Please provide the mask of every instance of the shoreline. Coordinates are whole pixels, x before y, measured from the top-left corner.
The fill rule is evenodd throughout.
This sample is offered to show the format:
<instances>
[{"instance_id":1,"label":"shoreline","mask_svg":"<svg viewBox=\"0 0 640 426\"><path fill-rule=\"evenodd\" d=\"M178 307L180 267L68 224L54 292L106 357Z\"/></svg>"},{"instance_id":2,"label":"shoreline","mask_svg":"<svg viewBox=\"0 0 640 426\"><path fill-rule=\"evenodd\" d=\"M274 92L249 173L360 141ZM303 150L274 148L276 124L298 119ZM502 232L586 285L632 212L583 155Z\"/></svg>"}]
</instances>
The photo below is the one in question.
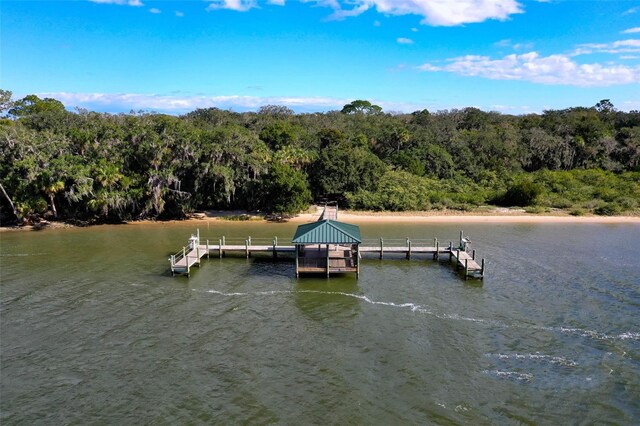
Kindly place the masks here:
<instances>
[{"instance_id":1,"label":"shoreline","mask_svg":"<svg viewBox=\"0 0 640 426\"><path fill-rule=\"evenodd\" d=\"M458 223L463 222L468 223L507 224L522 223L541 224L568 223L577 224L581 223L604 224L640 224L640 216L600 216L594 215L572 216L563 212L540 214L529 214L520 209L516 210L505 209L503 210L462 212L458 211L387 212L352 211L346 210L339 212L339 219L344 222L358 224L381 223ZM193 214L190 218L163 221L153 220L144 220L124 222L120 225L146 226L153 225L187 223L225 222L232 223L252 222L273 223L261 216L239 211L207 211ZM0 226L0 232L29 231L36 231L50 229L73 229L82 227L62 222L46 222L42 225L12 226ZM301 213L282 222L287 223L300 224L317 221L323 209L319 208L315 213ZM247 215L249 220L234 220L229 218L241 215ZM106 224L96 224L86 226L91 227Z\"/></svg>"}]
</instances>

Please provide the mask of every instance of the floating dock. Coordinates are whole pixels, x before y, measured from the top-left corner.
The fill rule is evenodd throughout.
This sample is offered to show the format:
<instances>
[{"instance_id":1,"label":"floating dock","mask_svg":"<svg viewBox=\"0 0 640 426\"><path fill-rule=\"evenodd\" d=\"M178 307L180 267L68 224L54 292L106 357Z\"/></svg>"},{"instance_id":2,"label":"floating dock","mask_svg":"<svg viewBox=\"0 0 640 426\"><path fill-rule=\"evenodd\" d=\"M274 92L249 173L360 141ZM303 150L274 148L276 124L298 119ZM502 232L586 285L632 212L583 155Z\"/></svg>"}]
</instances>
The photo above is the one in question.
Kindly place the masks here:
<instances>
[{"instance_id":1,"label":"floating dock","mask_svg":"<svg viewBox=\"0 0 640 426\"><path fill-rule=\"evenodd\" d=\"M455 265L456 269L462 271L464 278L483 279L485 271L485 261L477 262L475 250L470 250L470 241L460 232L459 244L455 247L452 242L441 246L439 239L412 239L408 238L398 239L365 239L355 248L355 252L349 247L338 244L318 244L305 246L303 257L300 253L300 245L294 244L290 240L257 238L235 239L220 238L201 240L199 230L190 237L187 245L169 258L172 275L180 274L189 276L192 268L200 265L202 258L211 256L222 258L228 253L240 254L248 258L255 253L269 254L275 258L282 254L295 255L296 263L296 276L300 273L337 273L354 272L359 275L360 260L363 254L373 254L382 259L389 254L400 255L409 260L416 255L430 256L435 260L446 260Z\"/></svg>"}]
</instances>

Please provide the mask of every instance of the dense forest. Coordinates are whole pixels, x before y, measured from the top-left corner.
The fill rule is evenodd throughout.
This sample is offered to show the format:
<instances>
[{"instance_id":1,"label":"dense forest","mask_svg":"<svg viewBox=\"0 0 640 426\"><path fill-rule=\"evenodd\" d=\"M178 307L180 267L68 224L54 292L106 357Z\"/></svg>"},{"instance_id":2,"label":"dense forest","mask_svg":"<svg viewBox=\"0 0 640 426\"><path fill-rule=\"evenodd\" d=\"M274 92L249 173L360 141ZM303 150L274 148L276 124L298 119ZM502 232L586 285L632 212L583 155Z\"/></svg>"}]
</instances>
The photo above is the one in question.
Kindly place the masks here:
<instances>
[{"instance_id":1,"label":"dense forest","mask_svg":"<svg viewBox=\"0 0 640 426\"><path fill-rule=\"evenodd\" d=\"M201 109L179 116L148 112L109 114L84 110L68 111L60 101L31 95L15 101L9 91L1 90L0 95L0 210L2 223L36 221L40 218L90 222L113 222L146 218L179 218L200 209L240 209L289 215L304 209L315 200L330 199L347 208L390 211L442 209L473 210L485 205L524 206L530 213L562 209L572 214L638 214L640 207L640 111L620 112L606 99L591 107L578 107L517 116L466 108L432 112L424 110L408 114L388 113L367 101L354 101L338 111L297 115L287 107L267 105L254 112L239 113L215 108Z\"/></svg>"}]
</instances>

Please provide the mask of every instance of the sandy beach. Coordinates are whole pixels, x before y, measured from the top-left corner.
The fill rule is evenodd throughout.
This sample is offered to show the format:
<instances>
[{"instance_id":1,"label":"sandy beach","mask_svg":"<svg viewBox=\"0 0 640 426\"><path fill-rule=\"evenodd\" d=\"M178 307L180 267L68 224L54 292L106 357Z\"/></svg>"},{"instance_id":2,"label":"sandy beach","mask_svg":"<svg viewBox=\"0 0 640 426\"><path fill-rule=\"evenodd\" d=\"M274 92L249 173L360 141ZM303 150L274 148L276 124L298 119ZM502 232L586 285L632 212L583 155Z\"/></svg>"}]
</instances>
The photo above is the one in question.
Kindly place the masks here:
<instances>
[{"instance_id":1,"label":"sandy beach","mask_svg":"<svg viewBox=\"0 0 640 426\"><path fill-rule=\"evenodd\" d=\"M424 223L550 223L599 223L603 224L630 223L640 224L640 216L599 216L595 215L573 216L563 212L559 212L552 214L529 214L519 209L497 209L487 211L477 212L443 211L403 212L372 212L341 210L339 214L339 220L344 222L357 224L372 223L409 223L413 222ZM207 211L193 214L190 218L183 220L158 221L150 220L131 221L124 224L130 226L160 225L165 224L194 222L194 224L205 223L209 221L224 222L237 222L228 218L241 215L248 215L251 222L268 222L262 216L241 211ZM46 229L75 228L76 226L61 222L47 222L38 226L8 227L0 227L0 232L13 231L22 231ZM323 209L319 207L313 212L302 213L285 220L290 223L306 223L318 220Z\"/></svg>"},{"instance_id":2,"label":"sandy beach","mask_svg":"<svg viewBox=\"0 0 640 426\"><path fill-rule=\"evenodd\" d=\"M598 216L594 215L572 216L566 213L544 214L528 214L520 209L509 209L497 208L492 210L484 212L438 211L408 212L369 212L344 210L339 212L339 219L344 222L363 223L407 223L411 222L430 223L458 223L462 222L473 223L636 223L640 224L640 216ZM315 213L305 213L290 219L291 222L302 223L318 220L323 210L319 208Z\"/></svg>"}]
</instances>

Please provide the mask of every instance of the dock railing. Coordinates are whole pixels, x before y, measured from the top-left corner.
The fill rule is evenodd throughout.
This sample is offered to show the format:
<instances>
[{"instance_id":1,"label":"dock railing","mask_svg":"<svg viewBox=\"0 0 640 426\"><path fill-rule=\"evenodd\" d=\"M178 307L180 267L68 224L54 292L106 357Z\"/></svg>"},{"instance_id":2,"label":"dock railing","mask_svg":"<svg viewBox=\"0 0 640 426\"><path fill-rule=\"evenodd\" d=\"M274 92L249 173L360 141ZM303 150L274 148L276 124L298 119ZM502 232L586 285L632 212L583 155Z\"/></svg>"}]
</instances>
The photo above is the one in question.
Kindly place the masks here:
<instances>
[{"instance_id":1,"label":"dock railing","mask_svg":"<svg viewBox=\"0 0 640 426\"><path fill-rule=\"evenodd\" d=\"M392 247L427 246L431 246L435 247L437 239L431 238L416 239L404 238L379 238L375 239L363 239L361 246L375 246Z\"/></svg>"},{"instance_id":2,"label":"dock railing","mask_svg":"<svg viewBox=\"0 0 640 426\"><path fill-rule=\"evenodd\" d=\"M181 250L170 256L170 260L172 268L181 260L186 256L186 247L183 247Z\"/></svg>"}]
</instances>

